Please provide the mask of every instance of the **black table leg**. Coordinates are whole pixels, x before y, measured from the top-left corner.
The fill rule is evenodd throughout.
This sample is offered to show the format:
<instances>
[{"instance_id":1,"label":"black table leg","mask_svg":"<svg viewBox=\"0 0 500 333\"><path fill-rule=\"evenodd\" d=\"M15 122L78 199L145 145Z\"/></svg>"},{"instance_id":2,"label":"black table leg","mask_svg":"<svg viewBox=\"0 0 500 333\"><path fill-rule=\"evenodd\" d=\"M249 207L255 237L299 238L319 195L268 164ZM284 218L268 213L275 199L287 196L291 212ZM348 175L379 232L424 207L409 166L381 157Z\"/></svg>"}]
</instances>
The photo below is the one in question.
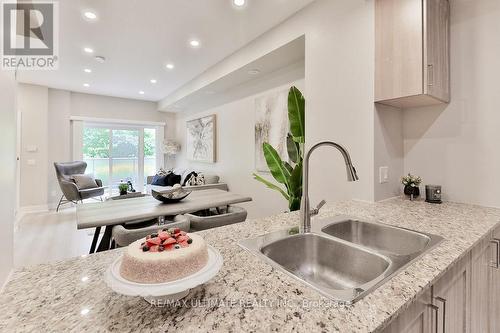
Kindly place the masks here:
<instances>
[{"instance_id":1,"label":"black table leg","mask_svg":"<svg viewBox=\"0 0 500 333\"><path fill-rule=\"evenodd\" d=\"M110 245L112 233L112 226L106 226L105 231L103 237L102 237L96 252L100 252L109 250L110 249Z\"/></svg>"},{"instance_id":2,"label":"black table leg","mask_svg":"<svg viewBox=\"0 0 500 333\"><path fill-rule=\"evenodd\" d=\"M89 253L90 254L94 253L97 243L101 228L102 227L96 227L92 242L91 247Z\"/></svg>"}]
</instances>

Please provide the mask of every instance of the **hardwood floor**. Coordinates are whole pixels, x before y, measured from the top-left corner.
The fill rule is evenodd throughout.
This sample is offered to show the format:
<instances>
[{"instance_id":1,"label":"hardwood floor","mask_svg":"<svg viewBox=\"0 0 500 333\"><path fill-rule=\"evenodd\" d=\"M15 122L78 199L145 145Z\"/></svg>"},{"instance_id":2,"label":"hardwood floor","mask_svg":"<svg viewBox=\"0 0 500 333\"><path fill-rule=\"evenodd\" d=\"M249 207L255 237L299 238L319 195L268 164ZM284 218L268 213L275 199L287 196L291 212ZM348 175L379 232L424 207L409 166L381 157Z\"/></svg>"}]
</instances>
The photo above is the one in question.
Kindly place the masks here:
<instances>
[{"instance_id":1,"label":"hardwood floor","mask_svg":"<svg viewBox=\"0 0 500 333\"><path fill-rule=\"evenodd\" d=\"M26 214L19 222L17 228L14 233L14 264L16 268L55 261L88 254L94 229L77 230L76 225L76 209L73 207L68 207L57 212L53 211L42 213Z\"/></svg>"}]
</instances>

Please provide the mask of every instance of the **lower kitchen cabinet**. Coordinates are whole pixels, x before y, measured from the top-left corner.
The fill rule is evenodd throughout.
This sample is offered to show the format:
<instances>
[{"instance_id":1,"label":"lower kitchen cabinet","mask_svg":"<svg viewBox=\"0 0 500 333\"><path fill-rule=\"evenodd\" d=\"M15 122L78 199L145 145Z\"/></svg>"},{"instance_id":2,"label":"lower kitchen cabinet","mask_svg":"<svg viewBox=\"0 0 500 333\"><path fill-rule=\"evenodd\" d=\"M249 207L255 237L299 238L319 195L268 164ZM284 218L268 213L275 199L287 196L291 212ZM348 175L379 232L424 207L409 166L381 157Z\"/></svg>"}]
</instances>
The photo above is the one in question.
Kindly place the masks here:
<instances>
[{"instance_id":1,"label":"lower kitchen cabinet","mask_svg":"<svg viewBox=\"0 0 500 333\"><path fill-rule=\"evenodd\" d=\"M433 303L436 314L437 325L437 331L441 333L453 333L470 332L470 326L471 282L470 256L466 256L456 264L448 271L433 285L432 289Z\"/></svg>"},{"instance_id":2,"label":"lower kitchen cabinet","mask_svg":"<svg viewBox=\"0 0 500 333\"><path fill-rule=\"evenodd\" d=\"M494 268L492 267L493 249L496 248L496 244L492 243L492 238L488 237L473 249L471 254L472 264L471 277L472 281L471 286L471 332L494 332L492 325L494 317L492 311L493 302L492 291L494 276Z\"/></svg>"},{"instance_id":3,"label":"lower kitchen cabinet","mask_svg":"<svg viewBox=\"0 0 500 333\"><path fill-rule=\"evenodd\" d=\"M430 305L432 300L431 295L431 291L429 288L425 293L406 310L401 314L387 327L383 331L383 333L398 333L402 332L409 333L433 333L432 326L433 322L432 313L432 308Z\"/></svg>"},{"instance_id":4,"label":"lower kitchen cabinet","mask_svg":"<svg viewBox=\"0 0 500 333\"><path fill-rule=\"evenodd\" d=\"M491 321L491 332L496 333L500 333L500 227L493 232L493 242L489 244L493 248L491 252L493 257L492 264L490 269L492 273L490 283L490 312L489 310Z\"/></svg>"},{"instance_id":5,"label":"lower kitchen cabinet","mask_svg":"<svg viewBox=\"0 0 500 333\"><path fill-rule=\"evenodd\" d=\"M462 333L500 333L500 226L494 232L477 245L458 262L451 267L442 277L405 311L392 321L382 332L387 333Z\"/></svg>"}]
</instances>

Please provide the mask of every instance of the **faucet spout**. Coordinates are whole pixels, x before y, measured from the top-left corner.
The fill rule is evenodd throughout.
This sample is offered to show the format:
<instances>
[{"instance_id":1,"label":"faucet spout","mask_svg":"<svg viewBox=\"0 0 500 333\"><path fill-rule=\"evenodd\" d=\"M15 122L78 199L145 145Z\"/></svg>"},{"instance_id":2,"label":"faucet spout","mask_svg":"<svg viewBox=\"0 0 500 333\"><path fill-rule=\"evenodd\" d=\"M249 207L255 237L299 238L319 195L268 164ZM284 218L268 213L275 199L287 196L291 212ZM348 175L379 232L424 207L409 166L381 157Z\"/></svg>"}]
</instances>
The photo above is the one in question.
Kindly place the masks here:
<instances>
[{"instance_id":1,"label":"faucet spout","mask_svg":"<svg viewBox=\"0 0 500 333\"><path fill-rule=\"evenodd\" d=\"M347 181L355 181L359 180L356 170L353 165L348 151L342 146L334 142L328 141L318 143L310 148L306 154L304 159L303 172L303 195L300 214L301 221L300 226L300 232L310 232L311 228L311 216L320 209L311 211L309 197L309 162L311 154L318 148L323 146L327 146L335 148L341 153L344 159L346 165Z\"/></svg>"}]
</instances>

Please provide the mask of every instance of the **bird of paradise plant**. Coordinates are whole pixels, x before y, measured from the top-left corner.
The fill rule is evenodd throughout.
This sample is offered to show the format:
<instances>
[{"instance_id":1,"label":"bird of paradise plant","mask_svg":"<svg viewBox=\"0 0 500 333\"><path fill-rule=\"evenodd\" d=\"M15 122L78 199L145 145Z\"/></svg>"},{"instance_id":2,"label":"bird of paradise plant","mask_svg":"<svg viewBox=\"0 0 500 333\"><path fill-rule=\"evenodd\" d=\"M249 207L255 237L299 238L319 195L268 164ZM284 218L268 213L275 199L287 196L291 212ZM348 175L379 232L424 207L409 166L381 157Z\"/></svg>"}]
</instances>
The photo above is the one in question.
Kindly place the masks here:
<instances>
[{"instance_id":1,"label":"bird of paradise plant","mask_svg":"<svg viewBox=\"0 0 500 333\"><path fill-rule=\"evenodd\" d=\"M287 137L287 151L290 163L282 160L275 148L265 141L263 144L263 151L266 162L271 174L278 184L269 181L257 174L253 173L254 178L265 185L269 188L277 191L287 200L290 211L295 211L300 209L302 194L302 173L304 152L305 134L305 100L300 90L293 86L290 88L288 96L288 115L290 127Z\"/></svg>"}]
</instances>

